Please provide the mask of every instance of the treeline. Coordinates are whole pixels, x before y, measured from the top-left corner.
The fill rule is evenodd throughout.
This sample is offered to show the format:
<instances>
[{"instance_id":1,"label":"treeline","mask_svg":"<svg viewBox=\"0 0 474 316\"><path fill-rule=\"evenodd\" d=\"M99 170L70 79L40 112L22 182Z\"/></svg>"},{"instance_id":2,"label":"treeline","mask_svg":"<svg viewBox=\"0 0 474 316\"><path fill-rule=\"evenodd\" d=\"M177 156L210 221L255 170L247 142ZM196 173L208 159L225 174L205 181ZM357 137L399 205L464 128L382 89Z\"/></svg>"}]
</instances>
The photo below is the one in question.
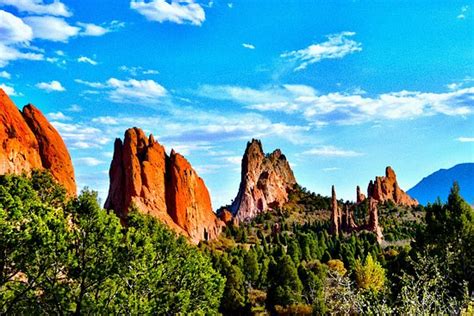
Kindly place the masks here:
<instances>
[{"instance_id":1,"label":"treeline","mask_svg":"<svg viewBox=\"0 0 474 316\"><path fill-rule=\"evenodd\" d=\"M47 173L34 172L30 178L10 175L0 177L0 314L25 315L52 314L160 314L170 314L215 313L220 303L225 280L213 269L209 258L185 240L176 236L153 218L136 212L131 212L126 229L121 225L119 219L99 206L96 193L85 189L78 198L67 199L63 188L55 184Z\"/></svg>"},{"instance_id":2,"label":"treeline","mask_svg":"<svg viewBox=\"0 0 474 316\"><path fill-rule=\"evenodd\" d=\"M436 203L423 209L405 210L386 205L381 210L383 229L392 235L393 241L379 246L372 234L363 232L336 236L328 235L327 214L322 216L329 199L304 190L292 193L290 208L264 213L249 223L228 227L219 239L194 247L151 217L132 211L124 227L117 217L99 206L96 193L86 189L77 197L68 199L63 188L57 185L47 173L33 172L30 177L9 175L0 177L0 314L167 314L222 314L229 315L264 314L300 315L349 314L473 314L472 303L474 262L474 211L459 195L459 188L455 184L446 204ZM405 222L401 220L405 216L418 220ZM365 210L361 208L358 212L362 219Z\"/></svg>"},{"instance_id":3,"label":"treeline","mask_svg":"<svg viewBox=\"0 0 474 316\"><path fill-rule=\"evenodd\" d=\"M220 308L221 313L232 315L266 312L289 315L294 314L303 315L387 313L408 314L457 314L467 310L473 289L474 227L473 210L459 195L459 187L454 184L447 205L437 204L407 210L388 203L381 207L382 224L392 243L385 243L383 248L377 243L374 235L364 232L335 236L328 235L328 221L297 222L284 209L262 214L252 221L237 227L229 227L221 238L202 247L213 259L214 266L227 280ZM304 190L293 193L291 200L297 200L303 212L316 212L328 204L328 199ZM362 204L357 211L361 219L367 211ZM426 221L416 219L426 213Z\"/></svg>"}]
</instances>

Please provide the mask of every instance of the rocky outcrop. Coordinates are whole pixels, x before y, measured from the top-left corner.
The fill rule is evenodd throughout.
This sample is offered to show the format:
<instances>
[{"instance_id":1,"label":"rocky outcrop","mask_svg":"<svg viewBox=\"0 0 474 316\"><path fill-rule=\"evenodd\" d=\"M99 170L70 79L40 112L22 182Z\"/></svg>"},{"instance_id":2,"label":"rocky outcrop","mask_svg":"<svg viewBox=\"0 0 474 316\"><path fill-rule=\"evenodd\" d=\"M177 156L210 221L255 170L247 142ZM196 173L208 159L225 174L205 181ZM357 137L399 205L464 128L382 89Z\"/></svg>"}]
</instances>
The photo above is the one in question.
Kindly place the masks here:
<instances>
[{"instance_id":1,"label":"rocky outcrop","mask_svg":"<svg viewBox=\"0 0 474 316\"><path fill-rule=\"evenodd\" d=\"M361 192L360 188L358 185L356 188L356 198L357 204L361 203L362 202L366 199L366 196L362 193Z\"/></svg>"},{"instance_id":2,"label":"rocky outcrop","mask_svg":"<svg viewBox=\"0 0 474 316\"><path fill-rule=\"evenodd\" d=\"M349 233L358 229L358 227L355 222L353 214L353 210L348 203L343 204L343 210L338 204L335 188L333 184L332 188L331 203L331 223L330 221L331 229L331 233L337 235L341 232L345 232Z\"/></svg>"},{"instance_id":3,"label":"rocky outcrop","mask_svg":"<svg viewBox=\"0 0 474 316\"><path fill-rule=\"evenodd\" d=\"M378 211L377 204L378 206L378 201L372 198L369 198L369 221L366 227L366 230L373 232L376 236L377 240L379 244L382 242L383 237L381 229L379 225L378 218Z\"/></svg>"},{"instance_id":4,"label":"rocky outcrop","mask_svg":"<svg viewBox=\"0 0 474 316\"><path fill-rule=\"evenodd\" d=\"M332 186L331 205L331 233L337 235L339 234L341 219L341 211L338 205L335 189L334 185Z\"/></svg>"},{"instance_id":5,"label":"rocky outcrop","mask_svg":"<svg viewBox=\"0 0 474 316\"><path fill-rule=\"evenodd\" d=\"M379 202L393 201L396 205L414 206L418 206L418 201L412 198L399 187L397 180L396 175L392 168L389 165L386 169L384 177L376 177L374 181L370 181L367 191L368 191L368 198L371 198Z\"/></svg>"},{"instance_id":6,"label":"rocky outcrop","mask_svg":"<svg viewBox=\"0 0 474 316\"><path fill-rule=\"evenodd\" d=\"M294 175L286 158L279 149L270 154L265 155L260 141L254 139L248 143L242 161L241 180L238 193L229 209L239 221L245 221L253 218L258 214L270 208L280 207L288 201L288 194L294 187L296 183Z\"/></svg>"},{"instance_id":7,"label":"rocky outcrop","mask_svg":"<svg viewBox=\"0 0 474 316\"><path fill-rule=\"evenodd\" d=\"M344 210L342 215L342 219L341 228L343 231L350 232L354 231L358 229L358 227L355 222L353 212L353 208L347 203L345 204L344 205Z\"/></svg>"},{"instance_id":8,"label":"rocky outcrop","mask_svg":"<svg viewBox=\"0 0 474 316\"><path fill-rule=\"evenodd\" d=\"M131 207L135 207L141 212L149 214L157 218L176 232L185 236L195 243L217 237L224 225L213 212L209 193L204 183L184 157L172 151L168 157L163 146L156 142L151 134L148 138L140 128L130 128L125 133L124 141L116 139L114 147L114 154L109 173L110 179L110 185L108 197L104 208L114 210L121 219L125 222Z\"/></svg>"},{"instance_id":9,"label":"rocky outcrop","mask_svg":"<svg viewBox=\"0 0 474 316\"><path fill-rule=\"evenodd\" d=\"M55 128L50 124L46 118L37 108L30 104L23 108L23 116L28 125L36 137L38 143L41 160L43 168L48 169L54 178L65 187L70 194L76 194L76 186L74 174L74 170L70 156L66 146L63 140Z\"/></svg>"},{"instance_id":10,"label":"rocky outcrop","mask_svg":"<svg viewBox=\"0 0 474 316\"><path fill-rule=\"evenodd\" d=\"M0 90L0 174L4 174L11 173L20 174L24 172L28 173L35 169L45 169L49 170L54 178L65 187L69 195L76 195L76 188L73 165L65 144L58 132L48 121L40 111L31 104L24 107L21 113L1 88Z\"/></svg>"}]
</instances>

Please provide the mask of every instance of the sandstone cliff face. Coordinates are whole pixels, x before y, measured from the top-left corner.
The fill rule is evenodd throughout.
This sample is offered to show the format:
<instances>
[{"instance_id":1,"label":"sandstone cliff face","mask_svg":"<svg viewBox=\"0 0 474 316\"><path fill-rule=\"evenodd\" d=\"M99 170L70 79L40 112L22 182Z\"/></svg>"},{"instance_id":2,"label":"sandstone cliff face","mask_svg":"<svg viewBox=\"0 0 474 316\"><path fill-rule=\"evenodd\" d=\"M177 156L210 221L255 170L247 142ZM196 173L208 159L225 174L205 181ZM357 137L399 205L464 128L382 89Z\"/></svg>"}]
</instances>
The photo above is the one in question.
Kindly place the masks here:
<instances>
[{"instance_id":1,"label":"sandstone cliff face","mask_svg":"<svg viewBox=\"0 0 474 316\"><path fill-rule=\"evenodd\" d=\"M285 156L277 149L273 153L265 155L260 141L254 139L248 143L242 161L241 181L239 191L230 208L234 216L240 221L248 220L253 218L259 213L271 208L282 206L288 199L288 192L293 188L296 183L295 177Z\"/></svg>"},{"instance_id":2,"label":"sandstone cliff face","mask_svg":"<svg viewBox=\"0 0 474 316\"><path fill-rule=\"evenodd\" d=\"M76 186L73 165L65 144L60 135L39 110L32 105L28 105L23 108L23 112L20 112L1 88L0 91L0 174L14 173L19 174L23 172L29 173L32 169L45 169L49 170L54 178L65 187L69 195L76 195Z\"/></svg>"},{"instance_id":3,"label":"sandstone cliff face","mask_svg":"<svg viewBox=\"0 0 474 316\"><path fill-rule=\"evenodd\" d=\"M412 198L399 187L397 182L396 175L392 168L388 165L385 172L385 177L376 177L375 181L370 181L367 191L368 191L368 197L373 199L379 202L393 201L396 205L416 206L418 205L418 201Z\"/></svg>"},{"instance_id":4,"label":"sandstone cliff face","mask_svg":"<svg viewBox=\"0 0 474 316\"><path fill-rule=\"evenodd\" d=\"M63 140L54 127L50 124L46 118L37 108L30 104L23 108L23 116L28 125L36 137L39 147L39 152L41 159L43 168L50 170L52 176L62 184L70 194L76 194L76 186L73 167L70 155Z\"/></svg>"},{"instance_id":5,"label":"sandstone cliff face","mask_svg":"<svg viewBox=\"0 0 474 316\"><path fill-rule=\"evenodd\" d=\"M21 113L1 88L0 91L0 174L14 173L19 174L23 172L29 172L33 169L42 169L42 164L39 152L39 146L35 136L26 123Z\"/></svg>"},{"instance_id":6,"label":"sandstone cliff face","mask_svg":"<svg viewBox=\"0 0 474 316\"><path fill-rule=\"evenodd\" d=\"M340 209L338 205L335 188L333 184L332 188L331 193L332 191L331 200L331 233L337 235L339 234L340 222L341 215L340 213Z\"/></svg>"},{"instance_id":7,"label":"sandstone cliff face","mask_svg":"<svg viewBox=\"0 0 474 316\"><path fill-rule=\"evenodd\" d=\"M201 240L213 239L219 234L224 224L217 218L212 209L209 193L204 183L184 157L172 151L170 158L166 153L164 147L154 140L153 136L147 137L140 128L130 128L125 133L124 141L117 139L114 146L114 154L109 173L110 179L110 185L108 197L105 204L105 208L114 210L124 221L132 205L136 206L140 211L151 215L157 218L176 232L185 236L196 244Z\"/></svg>"}]
</instances>

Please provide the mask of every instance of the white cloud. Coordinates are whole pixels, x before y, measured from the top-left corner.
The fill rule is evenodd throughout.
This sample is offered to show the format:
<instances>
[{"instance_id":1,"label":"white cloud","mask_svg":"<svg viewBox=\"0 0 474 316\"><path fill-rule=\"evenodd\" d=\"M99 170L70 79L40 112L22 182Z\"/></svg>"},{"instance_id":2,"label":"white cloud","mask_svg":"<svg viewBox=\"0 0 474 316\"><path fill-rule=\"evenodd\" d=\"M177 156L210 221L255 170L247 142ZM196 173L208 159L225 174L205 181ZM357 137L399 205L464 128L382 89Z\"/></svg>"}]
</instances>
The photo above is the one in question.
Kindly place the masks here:
<instances>
[{"instance_id":1,"label":"white cloud","mask_svg":"<svg viewBox=\"0 0 474 316\"><path fill-rule=\"evenodd\" d=\"M139 80L133 79L125 80L121 80L114 78L110 78L107 82L103 83L95 82L90 82L76 79L75 82L97 89L105 89L107 92L109 100L116 103L130 103L153 104L159 103L167 94L167 90L160 84L152 80Z\"/></svg>"},{"instance_id":2,"label":"white cloud","mask_svg":"<svg viewBox=\"0 0 474 316\"><path fill-rule=\"evenodd\" d=\"M47 116L50 120L61 121L68 121L72 120L72 118L63 114L62 112L51 112L53 113L48 113Z\"/></svg>"},{"instance_id":3,"label":"white cloud","mask_svg":"<svg viewBox=\"0 0 474 316\"><path fill-rule=\"evenodd\" d=\"M152 80L139 80L131 79L127 81L123 81L115 78L112 78L107 81L108 86L112 89L109 92L109 99L114 102L121 103L132 103L136 102L149 103L156 103L164 97L167 93L166 89L163 86Z\"/></svg>"},{"instance_id":4,"label":"white cloud","mask_svg":"<svg viewBox=\"0 0 474 316\"><path fill-rule=\"evenodd\" d=\"M242 45L244 48L251 49L251 50L255 49L255 46L251 44L247 43L242 43Z\"/></svg>"},{"instance_id":5,"label":"white cloud","mask_svg":"<svg viewBox=\"0 0 474 316\"><path fill-rule=\"evenodd\" d=\"M362 51L362 44L351 39L349 39L357 33L351 32L343 32L336 34L327 35L327 41L320 43L313 44L306 48L281 54L281 57L289 59L297 64L298 64L294 71L306 69L307 66L311 64L317 63L324 59L338 59L355 52Z\"/></svg>"},{"instance_id":6,"label":"white cloud","mask_svg":"<svg viewBox=\"0 0 474 316\"><path fill-rule=\"evenodd\" d=\"M118 68L121 71L126 72L133 76L136 76L141 74L146 75L154 75L159 74L159 71L151 69L145 69L139 66L127 66L123 65Z\"/></svg>"},{"instance_id":7,"label":"white cloud","mask_svg":"<svg viewBox=\"0 0 474 316\"><path fill-rule=\"evenodd\" d=\"M47 15L60 16L69 17L73 15L68 8L59 0L54 0L52 3L46 4L41 0L0 0L0 6L5 5L13 6L21 12L32 13L30 14Z\"/></svg>"},{"instance_id":8,"label":"white cloud","mask_svg":"<svg viewBox=\"0 0 474 316\"><path fill-rule=\"evenodd\" d=\"M0 89L1 89L9 96L17 96L18 94L13 87L5 85L6 84L0 84Z\"/></svg>"},{"instance_id":9,"label":"white cloud","mask_svg":"<svg viewBox=\"0 0 474 316\"><path fill-rule=\"evenodd\" d=\"M80 56L77 60L77 62L82 63L87 63L95 66L96 65L98 64L97 61L94 60L88 57L84 56Z\"/></svg>"},{"instance_id":10,"label":"white cloud","mask_svg":"<svg viewBox=\"0 0 474 316\"><path fill-rule=\"evenodd\" d=\"M106 87L106 85L102 83L98 82L93 82L87 81L80 79L75 79L74 81L77 83L85 85L92 88L101 89Z\"/></svg>"},{"instance_id":11,"label":"white cloud","mask_svg":"<svg viewBox=\"0 0 474 316\"><path fill-rule=\"evenodd\" d=\"M79 158L75 159L75 161L78 165L82 165L91 167L98 166L105 163L105 162L96 158L92 157L82 157L84 158Z\"/></svg>"},{"instance_id":12,"label":"white cloud","mask_svg":"<svg viewBox=\"0 0 474 316\"><path fill-rule=\"evenodd\" d=\"M35 86L40 89L47 91L48 93L53 91L62 92L66 90L59 81L54 80L50 82L41 82L36 84Z\"/></svg>"},{"instance_id":13,"label":"white cloud","mask_svg":"<svg viewBox=\"0 0 474 316\"><path fill-rule=\"evenodd\" d=\"M148 20L162 23L167 21L179 24L190 24L200 26L205 20L205 13L203 8L192 0L181 1L175 0L168 2L164 0L153 0L149 2L145 2L144 0L131 0L130 5L131 9L135 10L147 18Z\"/></svg>"},{"instance_id":14,"label":"white cloud","mask_svg":"<svg viewBox=\"0 0 474 316\"><path fill-rule=\"evenodd\" d=\"M0 10L0 42L6 44L14 43L29 42L33 37L33 32L30 26L24 23L23 20L8 12Z\"/></svg>"},{"instance_id":15,"label":"white cloud","mask_svg":"<svg viewBox=\"0 0 474 316\"><path fill-rule=\"evenodd\" d=\"M326 167L328 168L323 168L322 171L327 172L333 172L341 169L337 167Z\"/></svg>"},{"instance_id":16,"label":"white cloud","mask_svg":"<svg viewBox=\"0 0 474 316\"><path fill-rule=\"evenodd\" d=\"M104 116L100 117L94 118L93 117L92 122L107 125L117 125L118 123L117 119L114 118L110 116Z\"/></svg>"},{"instance_id":17,"label":"white cloud","mask_svg":"<svg viewBox=\"0 0 474 316\"><path fill-rule=\"evenodd\" d=\"M362 153L351 150L347 150L338 148L333 146L322 146L320 147L311 149L303 152L302 154L305 155L315 156L326 157L353 157L360 156L363 154Z\"/></svg>"},{"instance_id":18,"label":"white cloud","mask_svg":"<svg viewBox=\"0 0 474 316\"><path fill-rule=\"evenodd\" d=\"M474 137L461 137L457 138L457 141L462 142L474 142Z\"/></svg>"},{"instance_id":19,"label":"white cloud","mask_svg":"<svg viewBox=\"0 0 474 316\"><path fill-rule=\"evenodd\" d=\"M52 121L51 123L58 131L69 147L67 148L76 149L103 148L103 146L111 141L111 138L104 135L104 131L98 128L91 126L87 124L75 123L68 123L64 122Z\"/></svg>"},{"instance_id":20,"label":"white cloud","mask_svg":"<svg viewBox=\"0 0 474 316\"><path fill-rule=\"evenodd\" d=\"M109 29L106 28L95 24L89 23L84 23L78 22L77 25L81 27L82 27L83 30L81 31L80 35L85 36L101 36L109 32Z\"/></svg>"},{"instance_id":21,"label":"white cloud","mask_svg":"<svg viewBox=\"0 0 474 316\"><path fill-rule=\"evenodd\" d=\"M159 71L151 69L147 69L149 70L144 70L142 73L145 75L155 75L159 74Z\"/></svg>"},{"instance_id":22,"label":"white cloud","mask_svg":"<svg viewBox=\"0 0 474 316\"><path fill-rule=\"evenodd\" d=\"M469 9L469 6L467 5L461 7L461 13L456 17L459 19L464 20L466 17L467 13Z\"/></svg>"},{"instance_id":23,"label":"white cloud","mask_svg":"<svg viewBox=\"0 0 474 316\"><path fill-rule=\"evenodd\" d=\"M312 87L301 85L268 86L258 89L236 86L213 86L207 85L199 88L198 95L220 100L228 100L240 103L247 108L264 112L268 111L281 112L299 115L314 124L333 122L340 124L355 124L378 120L412 119L417 117L441 114L451 116L465 116L473 113L474 87L460 89L453 91L442 93L411 91L390 92L372 96L338 92L320 94Z\"/></svg>"},{"instance_id":24,"label":"white cloud","mask_svg":"<svg viewBox=\"0 0 474 316\"><path fill-rule=\"evenodd\" d=\"M0 78L9 79L11 78L11 74L6 71L1 71L0 74Z\"/></svg>"},{"instance_id":25,"label":"white cloud","mask_svg":"<svg viewBox=\"0 0 474 316\"><path fill-rule=\"evenodd\" d=\"M33 32L30 26L24 23L23 20L8 12L0 10L0 67L6 66L9 62L21 59L34 60L43 60L43 55L35 52L25 51L25 48L33 38Z\"/></svg>"},{"instance_id":26,"label":"white cloud","mask_svg":"<svg viewBox=\"0 0 474 316\"><path fill-rule=\"evenodd\" d=\"M44 56L41 54L34 53L30 52L23 52L13 47L5 45L0 42L0 67L2 67L6 66L9 62L22 59L27 60L32 60L36 61L43 60Z\"/></svg>"},{"instance_id":27,"label":"white cloud","mask_svg":"<svg viewBox=\"0 0 474 316\"><path fill-rule=\"evenodd\" d=\"M82 109L79 105L75 104L73 104L67 108L67 111L77 113L82 111Z\"/></svg>"},{"instance_id":28,"label":"white cloud","mask_svg":"<svg viewBox=\"0 0 474 316\"><path fill-rule=\"evenodd\" d=\"M50 16L33 16L29 17L26 17L23 19L25 23L29 25L33 30L34 38L37 38L51 41L62 42L67 42L70 37L73 37L78 35L81 29L77 27L69 25L63 18L54 17Z\"/></svg>"}]
</instances>

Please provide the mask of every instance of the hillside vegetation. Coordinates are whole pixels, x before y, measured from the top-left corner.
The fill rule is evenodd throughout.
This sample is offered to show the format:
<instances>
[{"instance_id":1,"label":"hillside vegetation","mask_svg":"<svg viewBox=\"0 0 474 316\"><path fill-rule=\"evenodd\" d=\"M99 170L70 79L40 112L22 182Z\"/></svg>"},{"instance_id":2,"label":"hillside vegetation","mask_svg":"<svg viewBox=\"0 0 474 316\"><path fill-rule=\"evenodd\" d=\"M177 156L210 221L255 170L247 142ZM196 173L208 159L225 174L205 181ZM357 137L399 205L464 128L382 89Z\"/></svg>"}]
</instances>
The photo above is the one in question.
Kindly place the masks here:
<instances>
[{"instance_id":1,"label":"hillside vegetation","mask_svg":"<svg viewBox=\"0 0 474 316\"><path fill-rule=\"evenodd\" d=\"M350 314L472 314L473 271L474 211L460 196L458 186L454 184L446 204L435 204L413 209L387 204L380 208L380 220L386 240L380 245L370 232L357 232L335 236L328 235L329 199L300 188L293 192L287 205L260 215L252 221L236 226L229 226L217 240L193 246L153 218L132 209L124 227L114 214L99 207L96 193L86 189L77 197L68 199L64 189L56 184L48 173L34 171L30 177L9 175L0 177L0 314L182 314L222 314L229 315L262 314L299 315ZM364 222L367 210L363 203L355 213L356 221Z\"/></svg>"}]
</instances>

